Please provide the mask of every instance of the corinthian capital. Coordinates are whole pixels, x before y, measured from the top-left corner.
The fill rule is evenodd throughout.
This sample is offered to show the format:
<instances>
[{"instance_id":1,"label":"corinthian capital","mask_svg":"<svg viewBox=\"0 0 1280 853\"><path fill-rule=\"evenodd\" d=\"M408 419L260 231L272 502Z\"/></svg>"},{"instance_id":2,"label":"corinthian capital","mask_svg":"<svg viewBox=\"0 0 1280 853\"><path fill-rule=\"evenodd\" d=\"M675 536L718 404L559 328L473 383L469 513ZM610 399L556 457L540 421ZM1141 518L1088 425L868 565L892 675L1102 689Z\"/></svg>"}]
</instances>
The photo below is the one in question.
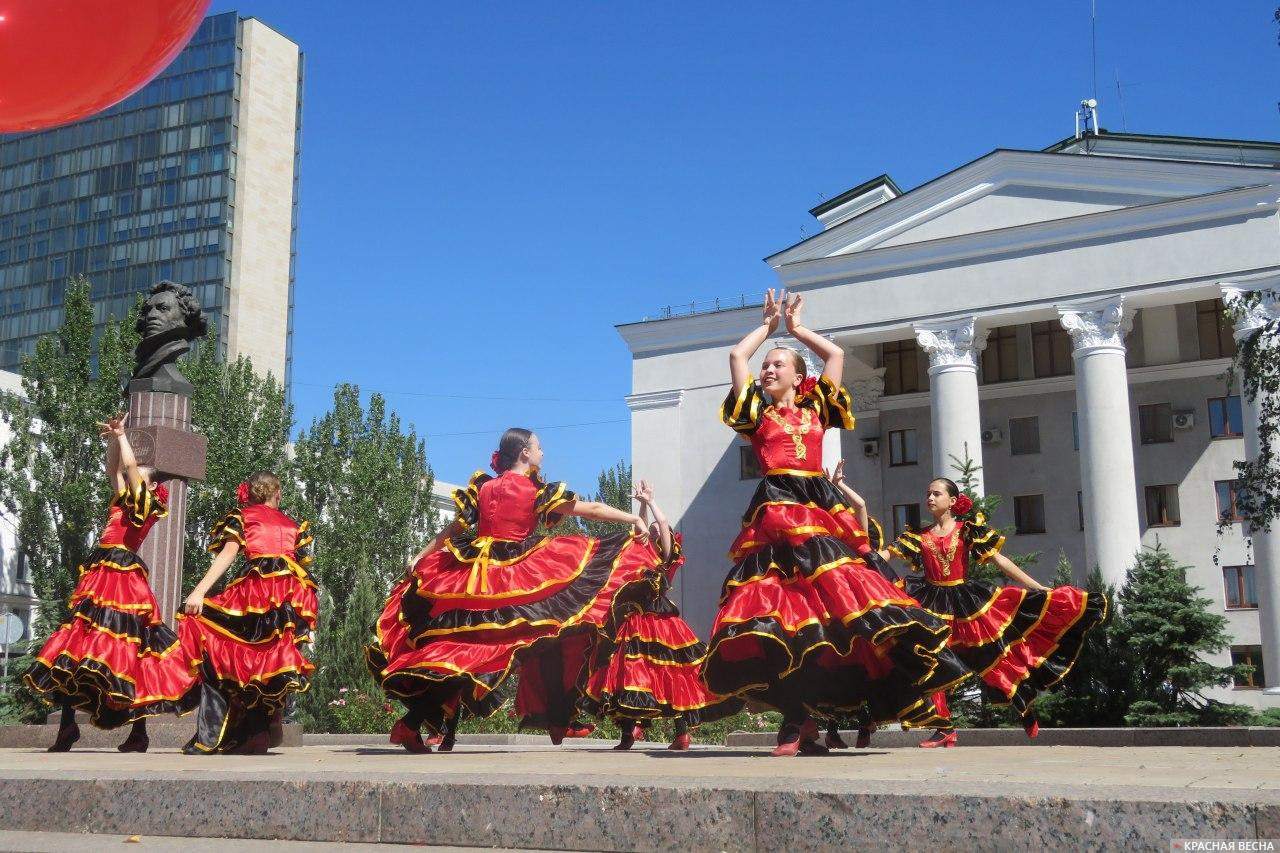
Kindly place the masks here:
<instances>
[{"instance_id":1,"label":"corinthian capital","mask_svg":"<svg viewBox=\"0 0 1280 853\"><path fill-rule=\"evenodd\" d=\"M1255 291L1237 285L1223 284L1221 288L1225 305L1235 313L1234 336L1237 341L1242 341L1280 317L1280 298L1273 289L1261 289L1257 291L1258 299L1249 298Z\"/></svg>"},{"instance_id":2,"label":"corinthian capital","mask_svg":"<svg viewBox=\"0 0 1280 853\"><path fill-rule=\"evenodd\" d=\"M976 357L986 348L986 331L975 331L976 317L967 317L962 319L937 322L913 324L913 329L920 347L928 353L930 361L930 372L956 368L976 368Z\"/></svg>"},{"instance_id":3,"label":"corinthian capital","mask_svg":"<svg viewBox=\"0 0 1280 853\"><path fill-rule=\"evenodd\" d=\"M1132 327L1132 315L1124 311L1123 296L1117 296L1103 299L1071 303L1058 306L1062 326L1071 334L1076 353L1101 348L1124 349L1124 339Z\"/></svg>"}]
</instances>

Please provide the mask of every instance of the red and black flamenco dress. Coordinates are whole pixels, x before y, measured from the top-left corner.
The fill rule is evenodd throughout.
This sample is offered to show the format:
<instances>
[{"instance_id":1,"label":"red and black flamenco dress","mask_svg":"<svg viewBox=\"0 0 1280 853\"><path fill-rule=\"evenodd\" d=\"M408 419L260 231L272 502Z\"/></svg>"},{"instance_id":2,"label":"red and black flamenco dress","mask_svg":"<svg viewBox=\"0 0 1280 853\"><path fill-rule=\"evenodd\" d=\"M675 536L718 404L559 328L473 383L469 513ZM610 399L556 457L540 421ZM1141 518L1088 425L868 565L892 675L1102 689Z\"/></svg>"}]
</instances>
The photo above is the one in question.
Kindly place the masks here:
<instances>
[{"instance_id":1,"label":"red and black flamenco dress","mask_svg":"<svg viewBox=\"0 0 1280 853\"><path fill-rule=\"evenodd\" d=\"M266 721L282 711L289 693L306 691L314 665L303 656L301 647L310 642L317 618L317 586L308 569L313 561L313 539L308 522L299 523L277 509L260 503L246 505L226 515L212 530L208 550L216 555L229 541L239 543L245 558L239 571L221 593L206 598L200 615L180 614L179 634L187 661L203 682L196 734L186 751L203 753L226 752L242 746L246 740L265 728Z\"/></svg>"},{"instance_id":2,"label":"red and black flamenco dress","mask_svg":"<svg viewBox=\"0 0 1280 853\"><path fill-rule=\"evenodd\" d=\"M619 721L676 720L682 730L729 716L743 709L744 700L711 694L700 675L707 648L681 616L678 608L667 595L672 580L684 560L679 536L673 538L673 553L665 566L647 571L643 579L627 586L615 600L614 611L592 652L592 663L579 708L586 713Z\"/></svg>"},{"instance_id":3,"label":"red and black flamenco dress","mask_svg":"<svg viewBox=\"0 0 1280 853\"><path fill-rule=\"evenodd\" d=\"M164 713L184 714L195 708L199 692L181 653L178 637L160 618L146 565L137 552L155 522L169 513L163 502L143 485L118 492L111 501L107 524L86 563L78 568L79 579L69 601L69 616L37 653L34 664L24 675L24 681L49 702L86 711L95 726L109 729Z\"/></svg>"},{"instance_id":4,"label":"red and black flamenco dress","mask_svg":"<svg viewBox=\"0 0 1280 853\"><path fill-rule=\"evenodd\" d=\"M822 437L827 428L853 428L848 392L823 377L810 392L798 395L794 408L774 407L752 380L736 396L731 392L723 406L722 421L752 442L764 473L729 553L734 565L725 581L703 671L707 686L716 694L744 697L779 709L790 724L806 715L839 720L855 715L875 721L921 726L936 718L930 695L965 680L970 674L947 648L948 622L926 611L887 578L894 575L877 553L856 515L821 469Z\"/></svg>"},{"instance_id":5,"label":"red and black flamenco dress","mask_svg":"<svg viewBox=\"0 0 1280 853\"><path fill-rule=\"evenodd\" d=\"M1031 705L1037 694L1056 685L1069 673L1080 653L1086 633L1105 619L1108 607L1106 597L1067 585L1046 591L1030 590L1017 585L995 586L966 576L969 563L985 563L1001 551L1005 538L987 525L981 513L972 521L959 521L951 534L942 537L931 528L921 533L904 532L890 548L916 571L903 580L904 588L925 609L951 624L950 647L980 679L984 698L994 705L1010 706L1025 719L1033 719ZM948 716L944 696L934 697L944 719Z\"/></svg>"},{"instance_id":6,"label":"red and black flamenco dress","mask_svg":"<svg viewBox=\"0 0 1280 853\"><path fill-rule=\"evenodd\" d=\"M626 532L597 539L584 536L551 536L536 530L540 521L551 528L561 519L561 509L577 499L562 483L545 483L535 477L507 471L495 477L478 471L465 489L455 491L459 532L417 563L392 590L376 626L376 641L366 648L366 663L388 696L401 700L436 732L459 704L475 716L489 716L503 704L500 689L518 663L545 657L546 666L533 672L549 678L551 702L571 695L594 634L605 624L619 590L662 562L651 547ZM524 690L545 705L546 691ZM523 670L521 682L537 680ZM525 713L546 713L539 707Z\"/></svg>"}]
</instances>

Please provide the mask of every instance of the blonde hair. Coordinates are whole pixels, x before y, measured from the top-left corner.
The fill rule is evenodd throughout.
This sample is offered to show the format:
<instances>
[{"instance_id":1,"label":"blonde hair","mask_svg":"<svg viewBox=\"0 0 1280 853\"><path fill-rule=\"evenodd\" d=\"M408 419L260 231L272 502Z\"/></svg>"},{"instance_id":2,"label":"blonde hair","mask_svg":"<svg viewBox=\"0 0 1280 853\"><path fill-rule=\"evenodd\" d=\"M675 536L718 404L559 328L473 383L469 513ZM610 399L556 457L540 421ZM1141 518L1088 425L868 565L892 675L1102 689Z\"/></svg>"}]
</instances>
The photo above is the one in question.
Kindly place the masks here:
<instances>
[{"instance_id":1,"label":"blonde hair","mask_svg":"<svg viewBox=\"0 0 1280 853\"><path fill-rule=\"evenodd\" d=\"M252 474L247 482L249 486L249 503L254 504L265 503L281 490L281 483L277 476L269 471L261 470Z\"/></svg>"}]
</instances>

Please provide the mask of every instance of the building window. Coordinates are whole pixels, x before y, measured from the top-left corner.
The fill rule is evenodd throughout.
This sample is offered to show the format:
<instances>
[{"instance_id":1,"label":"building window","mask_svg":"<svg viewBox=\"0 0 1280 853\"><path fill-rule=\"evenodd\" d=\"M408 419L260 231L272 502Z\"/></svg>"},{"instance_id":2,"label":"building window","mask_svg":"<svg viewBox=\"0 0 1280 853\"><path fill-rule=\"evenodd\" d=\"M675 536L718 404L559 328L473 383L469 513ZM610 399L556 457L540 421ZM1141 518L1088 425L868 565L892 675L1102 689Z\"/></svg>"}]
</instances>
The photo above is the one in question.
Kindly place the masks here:
<instances>
[{"instance_id":1,"label":"building window","mask_svg":"<svg viewBox=\"0 0 1280 853\"><path fill-rule=\"evenodd\" d=\"M1237 505L1238 497L1238 481L1234 480L1215 481L1216 503L1219 520L1234 522L1244 520L1239 513Z\"/></svg>"},{"instance_id":2,"label":"building window","mask_svg":"<svg viewBox=\"0 0 1280 853\"><path fill-rule=\"evenodd\" d=\"M1010 418L1010 455L1019 455L1038 454L1040 450L1040 441L1038 425L1038 417Z\"/></svg>"},{"instance_id":3,"label":"building window","mask_svg":"<svg viewBox=\"0 0 1280 853\"><path fill-rule=\"evenodd\" d=\"M920 391L918 373L918 346L914 340L903 340L882 344L882 360L885 371L885 395L894 395Z\"/></svg>"},{"instance_id":4,"label":"building window","mask_svg":"<svg viewBox=\"0 0 1280 853\"><path fill-rule=\"evenodd\" d=\"M892 509L895 538L908 530L919 531L921 517L919 504L894 505Z\"/></svg>"},{"instance_id":5,"label":"building window","mask_svg":"<svg viewBox=\"0 0 1280 853\"><path fill-rule=\"evenodd\" d=\"M1180 524L1178 500L1178 493L1176 484L1153 485L1145 488L1146 509L1148 526L1175 526Z\"/></svg>"},{"instance_id":6,"label":"building window","mask_svg":"<svg viewBox=\"0 0 1280 853\"><path fill-rule=\"evenodd\" d=\"M15 580L24 582L30 580L30 566L25 551L20 548L16 550Z\"/></svg>"},{"instance_id":7,"label":"building window","mask_svg":"<svg viewBox=\"0 0 1280 853\"><path fill-rule=\"evenodd\" d=\"M1015 531L1019 534L1033 534L1045 532L1045 523L1043 494L1014 496Z\"/></svg>"},{"instance_id":8,"label":"building window","mask_svg":"<svg viewBox=\"0 0 1280 853\"><path fill-rule=\"evenodd\" d=\"M1196 302L1197 326L1201 359L1226 358L1233 356L1236 351L1231 323L1226 318L1222 299Z\"/></svg>"},{"instance_id":9,"label":"building window","mask_svg":"<svg viewBox=\"0 0 1280 853\"><path fill-rule=\"evenodd\" d=\"M1212 438L1237 437L1243 436L1241 398L1237 395L1208 399L1208 406L1210 432Z\"/></svg>"},{"instance_id":10,"label":"building window","mask_svg":"<svg viewBox=\"0 0 1280 853\"><path fill-rule=\"evenodd\" d=\"M1066 375L1073 373L1071 353L1072 349L1070 337L1059 321L1045 321L1032 324L1033 359L1036 378Z\"/></svg>"},{"instance_id":11,"label":"building window","mask_svg":"<svg viewBox=\"0 0 1280 853\"><path fill-rule=\"evenodd\" d=\"M1003 326L992 330L989 334L987 346L982 355L982 374L984 383L992 383L1019 380L1017 330L1016 326Z\"/></svg>"},{"instance_id":12,"label":"building window","mask_svg":"<svg viewBox=\"0 0 1280 853\"><path fill-rule=\"evenodd\" d=\"M1078 419L1078 413L1073 411L1071 416L1073 443L1073 449L1078 451L1080 447L1080 439Z\"/></svg>"},{"instance_id":13,"label":"building window","mask_svg":"<svg viewBox=\"0 0 1280 853\"><path fill-rule=\"evenodd\" d=\"M1252 672L1234 677L1234 686L1244 688L1262 688L1266 683L1260 644L1251 646L1231 646L1232 665L1245 665L1253 667Z\"/></svg>"},{"instance_id":14,"label":"building window","mask_svg":"<svg viewBox=\"0 0 1280 853\"><path fill-rule=\"evenodd\" d=\"M1078 526L1078 530L1083 531L1085 528L1085 519L1083 505L1082 491L1077 491Z\"/></svg>"},{"instance_id":15,"label":"building window","mask_svg":"<svg viewBox=\"0 0 1280 853\"><path fill-rule=\"evenodd\" d=\"M1173 441L1172 426L1172 412L1171 405L1167 403L1142 405L1138 407L1140 439L1142 444L1164 443Z\"/></svg>"},{"instance_id":16,"label":"building window","mask_svg":"<svg viewBox=\"0 0 1280 853\"><path fill-rule=\"evenodd\" d=\"M763 475L757 455L755 454L754 447L738 447L740 456L740 480L757 479L761 478Z\"/></svg>"},{"instance_id":17,"label":"building window","mask_svg":"<svg viewBox=\"0 0 1280 853\"><path fill-rule=\"evenodd\" d=\"M916 439L917 431L913 429L889 431L890 459L890 466L904 466L917 464L917 443Z\"/></svg>"},{"instance_id":18,"label":"building window","mask_svg":"<svg viewBox=\"0 0 1280 853\"><path fill-rule=\"evenodd\" d=\"M1258 606L1256 590L1254 565L1223 566L1223 576L1226 608L1256 609Z\"/></svg>"}]
</instances>

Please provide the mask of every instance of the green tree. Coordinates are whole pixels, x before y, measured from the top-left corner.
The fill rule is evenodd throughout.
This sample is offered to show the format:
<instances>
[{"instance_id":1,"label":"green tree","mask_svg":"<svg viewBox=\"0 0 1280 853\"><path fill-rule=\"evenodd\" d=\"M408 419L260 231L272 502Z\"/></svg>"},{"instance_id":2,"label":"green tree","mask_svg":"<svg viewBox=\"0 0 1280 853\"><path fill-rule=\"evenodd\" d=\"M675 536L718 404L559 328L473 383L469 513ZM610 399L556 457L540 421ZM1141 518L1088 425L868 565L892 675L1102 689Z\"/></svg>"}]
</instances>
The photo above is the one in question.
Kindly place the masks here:
<instances>
[{"instance_id":1,"label":"green tree","mask_svg":"<svg viewBox=\"0 0 1280 853\"><path fill-rule=\"evenodd\" d=\"M1179 565L1161 544L1142 550L1116 599L1120 611L1109 630L1111 642L1132 657L1132 691L1124 718L1129 725L1156 726L1209 725L1247 722L1253 715L1249 709L1208 699L1202 693L1206 688L1230 686L1235 676L1245 674L1243 666L1217 666L1204 660L1204 656L1220 652L1229 645L1226 617L1208 611L1212 601L1200 595L1201 590L1186 581L1186 567Z\"/></svg>"},{"instance_id":2,"label":"green tree","mask_svg":"<svg viewBox=\"0 0 1280 853\"><path fill-rule=\"evenodd\" d=\"M215 522L236 505L236 487L255 470L271 470L287 480L288 459L287 444L292 425L292 411L282 387L269 372L265 377L255 373L250 359L242 355L229 364L218 359L215 346L204 345L179 365L195 389L192 401L193 430L208 439L205 479L189 483L183 587L190 590L207 569L210 560L205 553L209 532Z\"/></svg>"},{"instance_id":3,"label":"green tree","mask_svg":"<svg viewBox=\"0 0 1280 853\"><path fill-rule=\"evenodd\" d=\"M633 511L632 467L625 460L621 460L614 465L601 471L598 476L597 492L589 499L629 512ZM579 519L580 523L587 535L598 537L625 531L629 528L623 523L597 521L586 519Z\"/></svg>"},{"instance_id":4,"label":"green tree","mask_svg":"<svg viewBox=\"0 0 1280 853\"><path fill-rule=\"evenodd\" d=\"M64 320L57 332L38 339L34 356L22 359L22 398L0 393L0 414L13 436L0 451L0 501L17 520L17 537L31 567L34 591L41 603L34 635L45 637L67 616L66 602L77 578L76 568L89 556L113 489L105 477L105 448L95 424L123 410L120 376L127 373L138 338L134 330L136 307L123 321L110 320L94 345L94 315L88 280L82 277L70 280L65 291Z\"/></svg>"},{"instance_id":5,"label":"green tree","mask_svg":"<svg viewBox=\"0 0 1280 853\"><path fill-rule=\"evenodd\" d=\"M293 476L286 495L290 507L313 524L316 540L315 572L321 591L322 607L313 654L319 665L312 689L301 697L299 707L314 720L325 721L328 704L342 687L374 689L358 650L365 639L392 580L403 572L407 558L429 540L439 526L431 501L433 476L427 464L424 445L411 428L405 432L396 413L388 413L382 396L373 393L366 410L361 404L358 386L343 384L335 387L333 408L300 434L295 445Z\"/></svg>"},{"instance_id":6,"label":"green tree","mask_svg":"<svg viewBox=\"0 0 1280 853\"><path fill-rule=\"evenodd\" d=\"M1252 529L1269 531L1271 523L1280 515L1280 319L1272 317L1255 331L1239 341L1226 377L1227 393L1231 394L1238 382L1244 399L1258 403L1258 427L1259 453L1255 459L1234 462L1238 474L1236 510ZM1260 309L1263 300L1276 298L1272 291L1251 291L1227 303L1227 315L1233 323ZM1220 529L1233 523L1225 515L1220 521Z\"/></svg>"}]
</instances>

